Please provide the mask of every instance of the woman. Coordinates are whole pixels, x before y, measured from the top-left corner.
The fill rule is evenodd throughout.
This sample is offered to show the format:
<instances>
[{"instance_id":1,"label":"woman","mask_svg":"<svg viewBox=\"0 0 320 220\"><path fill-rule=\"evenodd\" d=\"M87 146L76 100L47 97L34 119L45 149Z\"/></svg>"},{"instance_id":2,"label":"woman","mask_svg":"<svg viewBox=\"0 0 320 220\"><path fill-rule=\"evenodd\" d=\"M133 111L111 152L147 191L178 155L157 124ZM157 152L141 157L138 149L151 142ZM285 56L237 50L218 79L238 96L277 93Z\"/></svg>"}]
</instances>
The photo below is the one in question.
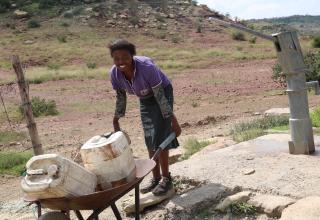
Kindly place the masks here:
<instances>
[{"instance_id":1,"label":"woman","mask_svg":"<svg viewBox=\"0 0 320 220\"><path fill-rule=\"evenodd\" d=\"M126 93L134 94L140 98L140 110L146 145L147 146L150 159L158 147L173 130L178 138L181 133L181 128L173 112L173 91L171 83L165 75L153 62L150 58L136 55L135 45L125 40L117 40L109 46L111 57L113 58L114 64L110 72L113 89L116 90L116 108L113 120L114 131L120 131L119 119L125 115L126 107ZM168 145L167 149L162 151L156 163L156 167L152 170L153 177L149 184L141 189L141 193L146 193L152 191L153 194L157 196L163 195L173 188L171 177L169 171L169 165L168 161L169 157L169 149L175 148L179 146L177 138ZM160 174L160 166L162 171Z\"/></svg>"}]
</instances>

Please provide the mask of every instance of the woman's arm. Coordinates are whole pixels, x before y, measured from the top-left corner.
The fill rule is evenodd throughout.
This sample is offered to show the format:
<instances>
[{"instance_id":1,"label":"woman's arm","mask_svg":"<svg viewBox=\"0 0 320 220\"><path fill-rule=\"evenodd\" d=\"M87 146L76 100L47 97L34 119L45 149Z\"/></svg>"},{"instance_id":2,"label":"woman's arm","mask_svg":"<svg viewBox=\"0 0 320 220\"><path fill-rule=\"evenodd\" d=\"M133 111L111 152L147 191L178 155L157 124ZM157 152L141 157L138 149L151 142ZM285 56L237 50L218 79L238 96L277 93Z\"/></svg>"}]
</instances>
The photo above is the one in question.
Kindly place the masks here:
<instances>
[{"instance_id":1,"label":"woman's arm","mask_svg":"<svg viewBox=\"0 0 320 220\"><path fill-rule=\"evenodd\" d=\"M119 120L120 118L125 116L126 108L127 98L125 90L119 89L117 89L116 92L116 107L114 116L113 121L114 130L116 131L120 131L120 127Z\"/></svg>"},{"instance_id":2,"label":"woman's arm","mask_svg":"<svg viewBox=\"0 0 320 220\"><path fill-rule=\"evenodd\" d=\"M177 119L173 113L173 111L165 95L163 86L161 84L157 86L152 88L154 95L154 96L156 100L159 105L161 111L164 118L171 118L172 122L172 129L175 133L177 137L181 134L181 128L177 120Z\"/></svg>"}]
</instances>

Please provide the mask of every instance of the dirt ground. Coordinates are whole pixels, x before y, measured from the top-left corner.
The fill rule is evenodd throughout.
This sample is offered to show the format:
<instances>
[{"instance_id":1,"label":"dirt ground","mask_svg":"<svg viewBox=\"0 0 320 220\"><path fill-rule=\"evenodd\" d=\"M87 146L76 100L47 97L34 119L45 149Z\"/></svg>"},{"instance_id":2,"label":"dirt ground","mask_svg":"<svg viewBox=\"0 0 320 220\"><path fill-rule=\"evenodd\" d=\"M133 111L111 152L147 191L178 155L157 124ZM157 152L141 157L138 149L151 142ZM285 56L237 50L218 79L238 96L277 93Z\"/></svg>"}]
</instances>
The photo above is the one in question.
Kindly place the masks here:
<instances>
[{"instance_id":1,"label":"dirt ground","mask_svg":"<svg viewBox=\"0 0 320 220\"><path fill-rule=\"evenodd\" d=\"M172 76L175 98L175 113L183 129L183 133L179 139L181 144L189 137L195 137L199 139L220 136L227 136L231 126L237 122L257 115L272 107L288 107L288 96L281 94L284 89L271 80L271 67L276 60L255 60L253 61L240 61L226 64L214 65L206 69L188 71ZM77 158L77 153L82 144L92 136L106 132L112 131L112 119L114 108L115 95L108 80L106 70L106 80L71 80L48 82L36 85L30 85L30 95L55 100L60 114L56 116L37 118L37 125L45 151L59 153L73 159ZM132 148L136 157L147 157L139 113L139 104L136 97L130 95L126 117L120 120L121 128L126 130L132 140ZM20 179L6 176L0 178L1 183L0 194L0 204L21 199L20 185ZM19 103L19 96L18 89L16 88L5 96L5 101ZM311 95L308 100L311 107L315 106L319 99L315 96ZM22 143L24 149L30 147L30 142ZM25 124L20 124L19 130L26 130ZM9 126L5 124L3 127Z\"/></svg>"}]
</instances>

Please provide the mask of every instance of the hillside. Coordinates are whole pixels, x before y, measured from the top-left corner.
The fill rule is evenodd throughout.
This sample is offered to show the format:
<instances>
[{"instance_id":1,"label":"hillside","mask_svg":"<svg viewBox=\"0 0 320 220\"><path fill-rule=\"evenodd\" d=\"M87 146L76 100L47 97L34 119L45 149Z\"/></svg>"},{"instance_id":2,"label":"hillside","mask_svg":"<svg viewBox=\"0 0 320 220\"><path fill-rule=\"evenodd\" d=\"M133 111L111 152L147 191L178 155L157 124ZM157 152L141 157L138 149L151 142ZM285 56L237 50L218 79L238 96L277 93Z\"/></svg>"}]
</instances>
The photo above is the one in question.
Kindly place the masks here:
<instances>
[{"instance_id":1,"label":"hillside","mask_svg":"<svg viewBox=\"0 0 320 220\"><path fill-rule=\"evenodd\" d=\"M302 15L294 15L294 16L274 18L262 19L253 19L246 21L255 28L259 30L264 31L269 33L273 33L285 30L297 30L300 34L313 36L320 35L320 16Z\"/></svg>"}]
</instances>

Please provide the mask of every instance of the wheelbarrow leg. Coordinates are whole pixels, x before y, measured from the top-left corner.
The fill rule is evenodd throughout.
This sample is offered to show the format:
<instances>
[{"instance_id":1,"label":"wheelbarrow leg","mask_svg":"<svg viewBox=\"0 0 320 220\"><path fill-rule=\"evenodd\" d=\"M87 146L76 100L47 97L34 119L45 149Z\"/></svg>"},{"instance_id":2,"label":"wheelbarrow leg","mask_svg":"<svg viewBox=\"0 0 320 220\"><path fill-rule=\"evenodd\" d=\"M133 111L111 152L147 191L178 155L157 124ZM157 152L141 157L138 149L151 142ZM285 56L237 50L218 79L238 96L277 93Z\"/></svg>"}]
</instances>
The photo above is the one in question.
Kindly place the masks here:
<instances>
[{"instance_id":1,"label":"wheelbarrow leg","mask_svg":"<svg viewBox=\"0 0 320 220\"><path fill-rule=\"evenodd\" d=\"M118 211L117 207L114 202L112 204L111 202L111 207L115 216L117 220L122 220L122 218L119 211Z\"/></svg>"},{"instance_id":2,"label":"wheelbarrow leg","mask_svg":"<svg viewBox=\"0 0 320 220\"><path fill-rule=\"evenodd\" d=\"M36 202L37 208L37 212L38 218L42 215L42 211L41 204L40 202Z\"/></svg>"},{"instance_id":3,"label":"wheelbarrow leg","mask_svg":"<svg viewBox=\"0 0 320 220\"><path fill-rule=\"evenodd\" d=\"M140 183L138 183L137 185L136 183L135 190L135 220L140 220L140 196L139 187Z\"/></svg>"},{"instance_id":4,"label":"wheelbarrow leg","mask_svg":"<svg viewBox=\"0 0 320 220\"><path fill-rule=\"evenodd\" d=\"M76 215L79 220L84 220L84 219L80 211L78 210L74 210L74 211Z\"/></svg>"}]
</instances>

